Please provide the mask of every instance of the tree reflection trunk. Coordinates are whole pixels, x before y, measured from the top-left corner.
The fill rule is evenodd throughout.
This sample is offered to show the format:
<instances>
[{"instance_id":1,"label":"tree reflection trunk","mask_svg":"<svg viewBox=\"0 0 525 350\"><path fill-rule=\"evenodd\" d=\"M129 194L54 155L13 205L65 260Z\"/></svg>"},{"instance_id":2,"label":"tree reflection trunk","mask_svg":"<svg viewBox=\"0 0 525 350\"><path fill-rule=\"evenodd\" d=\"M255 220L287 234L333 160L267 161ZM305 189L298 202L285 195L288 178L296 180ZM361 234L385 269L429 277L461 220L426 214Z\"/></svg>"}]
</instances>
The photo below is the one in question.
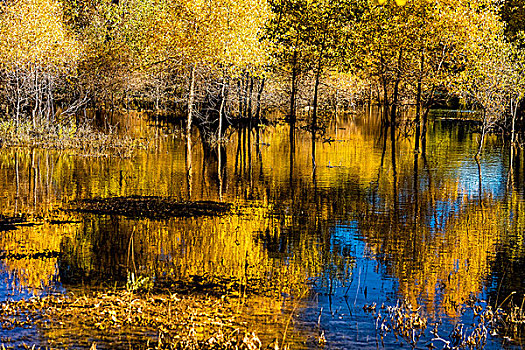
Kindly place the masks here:
<instances>
[{"instance_id":1,"label":"tree reflection trunk","mask_svg":"<svg viewBox=\"0 0 525 350\"><path fill-rule=\"evenodd\" d=\"M222 201L223 199L223 193L222 195L223 188L223 184L222 163L222 146L220 142L218 142L217 145L217 154L218 162L217 160L218 182L218 190L219 200Z\"/></svg>"},{"instance_id":2,"label":"tree reflection trunk","mask_svg":"<svg viewBox=\"0 0 525 350\"><path fill-rule=\"evenodd\" d=\"M243 132L242 128L238 130L237 147L235 161L235 173L236 177L239 176L239 170L241 154L241 150L242 144L241 146L242 138L242 132Z\"/></svg>"},{"instance_id":3,"label":"tree reflection trunk","mask_svg":"<svg viewBox=\"0 0 525 350\"><path fill-rule=\"evenodd\" d=\"M413 200L416 209L416 211L418 207L419 195L419 187L418 160L419 156L416 152L414 155L414 162L413 171L414 175L413 188L414 202Z\"/></svg>"},{"instance_id":4,"label":"tree reflection trunk","mask_svg":"<svg viewBox=\"0 0 525 350\"><path fill-rule=\"evenodd\" d=\"M15 152L15 178L16 188L15 207L15 213L13 214L17 215L18 213L18 203L20 188L19 168L19 159L18 152Z\"/></svg>"},{"instance_id":5,"label":"tree reflection trunk","mask_svg":"<svg viewBox=\"0 0 525 350\"><path fill-rule=\"evenodd\" d=\"M311 135L312 145L311 143L312 153L312 170L314 175L315 175L316 167L316 134L314 130L312 130Z\"/></svg>"},{"instance_id":6,"label":"tree reflection trunk","mask_svg":"<svg viewBox=\"0 0 525 350\"><path fill-rule=\"evenodd\" d=\"M509 148L509 168L507 178L507 182L506 187L507 191L511 190L513 188L514 170L514 154L515 152L513 143L512 142Z\"/></svg>"},{"instance_id":7,"label":"tree reflection trunk","mask_svg":"<svg viewBox=\"0 0 525 350\"><path fill-rule=\"evenodd\" d=\"M289 138L290 145L289 162L289 184L291 193L292 201L293 203L294 197L293 175L294 170L294 166L295 146L295 124L293 121L290 123Z\"/></svg>"},{"instance_id":8,"label":"tree reflection trunk","mask_svg":"<svg viewBox=\"0 0 525 350\"><path fill-rule=\"evenodd\" d=\"M33 172L34 180L33 178L34 183L33 188L33 206L36 210L37 200L37 195L38 189L37 191L39 169L39 165L36 159L35 153L35 149L33 149L32 156L32 162Z\"/></svg>"},{"instance_id":9,"label":"tree reflection trunk","mask_svg":"<svg viewBox=\"0 0 525 350\"><path fill-rule=\"evenodd\" d=\"M434 191L432 177L432 173L427 160L426 156L427 155L423 152L422 151L421 156L423 162L423 166L426 171L427 179L427 185L428 191L430 195L430 205L431 207L435 207L434 203L435 201L435 197L433 193ZM437 213L439 212L436 210L433 211L434 217L434 221L438 223Z\"/></svg>"},{"instance_id":10,"label":"tree reflection trunk","mask_svg":"<svg viewBox=\"0 0 525 350\"><path fill-rule=\"evenodd\" d=\"M259 175L262 180L263 174L263 164L261 147L260 130L259 126L256 126L256 151L258 159L259 165Z\"/></svg>"},{"instance_id":11,"label":"tree reflection trunk","mask_svg":"<svg viewBox=\"0 0 525 350\"><path fill-rule=\"evenodd\" d=\"M247 138L247 130L243 125L242 130L243 130L242 137L242 146L241 165L242 172L243 178L246 174L247 164L247 152L246 148Z\"/></svg>"},{"instance_id":12,"label":"tree reflection trunk","mask_svg":"<svg viewBox=\"0 0 525 350\"><path fill-rule=\"evenodd\" d=\"M478 169L478 187L479 195L478 193L479 199L479 204L481 208L483 207L483 203L482 198L483 198L482 191L482 180L481 165L479 160L476 156L476 161ZM483 211L481 211L481 212L483 216Z\"/></svg>"},{"instance_id":13,"label":"tree reflection trunk","mask_svg":"<svg viewBox=\"0 0 525 350\"><path fill-rule=\"evenodd\" d=\"M520 182L520 177L522 173L521 170L521 161L522 151L520 148L516 148L518 149L515 149L514 168L515 169L514 174L514 179L515 179L514 183L518 186L523 183L525 183L525 181L521 180Z\"/></svg>"},{"instance_id":14,"label":"tree reflection trunk","mask_svg":"<svg viewBox=\"0 0 525 350\"><path fill-rule=\"evenodd\" d=\"M397 182L397 178L396 155L396 148L395 127L393 123L390 127L391 133L390 132L391 140L391 154L392 158L393 176L393 190L394 210L395 216L397 219L398 211L398 205Z\"/></svg>"},{"instance_id":15,"label":"tree reflection trunk","mask_svg":"<svg viewBox=\"0 0 525 350\"><path fill-rule=\"evenodd\" d=\"M192 147L191 132L189 132L186 136L187 141L186 148L186 163L187 181L187 185L188 199L191 200L192 196L192 179L193 175L192 162Z\"/></svg>"},{"instance_id":16,"label":"tree reflection trunk","mask_svg":"<svg viewBox=\"0 0 525 350\"><path fill-rule=\"evenodd\" d=\"M421 138L421 150L423 155L426 155L426 146L427 134L428 114L428 108L423 114Z\"/></svg>"},{"instance_id":17,"label":"tree reflection trunk","mask_svg":"<svg viewBox=\"0 0 525 350\"><path fill-rule=\"evenodd\" d=\"M316 166L316 135L315 130L312 130L311 136L312 140L311 148L312 156L312 180L314 192L314 201L316 208L316 214L317 216L320 210L318 200L317 191L317 187Z\"/></svg>"},{"instance_id":18,"label":"tree reflection trunk","mask_svg":"<svg viewBox=\"0 0 525 350\"><path fill-rule=\"evenodd\" d=\"M383 141L382 151L380 167L383 168L384 164L384 161L386 153L387 140L388 126L383 126L382 124L381 129L381 131L380 140L382 137Z\"/></svg>"},{"instance_id":19,"label":"tree reflection trunk","mask_svg":"<svg viewBox=\"0 0 525 350\"><path fill-rule=\"evenodd\" d=\"M247 131L248 134L246 148L247 151L248 169L247 168L249 179L249 188L250 186L249 193L250 197L254 196L253 195L253 180L252 167L252 163L251 142L252 144L251 137L252 132L251 125L251 120L250 122Z\"/></svg>"},{"instance_id":20,"label":"tree reflection trunk","mask_svg":"<svg viewBox=\"0 0 525 350\"><path fill-rule=\"evenodd\" d=\"M413 174L414 178L413 183L413 192L414 200L412 201L414 206L413 209L413 225L411 234L412 238L411 240L412 248L412 255L413 261L417 261L417 257L418 251L416 244L416 240L414 236L417 234L418 227L419 227L418 223L419 215L419 171L418 165L419 156L416 151L414 154L414 161Z\"/></svg>"}]
</instances>

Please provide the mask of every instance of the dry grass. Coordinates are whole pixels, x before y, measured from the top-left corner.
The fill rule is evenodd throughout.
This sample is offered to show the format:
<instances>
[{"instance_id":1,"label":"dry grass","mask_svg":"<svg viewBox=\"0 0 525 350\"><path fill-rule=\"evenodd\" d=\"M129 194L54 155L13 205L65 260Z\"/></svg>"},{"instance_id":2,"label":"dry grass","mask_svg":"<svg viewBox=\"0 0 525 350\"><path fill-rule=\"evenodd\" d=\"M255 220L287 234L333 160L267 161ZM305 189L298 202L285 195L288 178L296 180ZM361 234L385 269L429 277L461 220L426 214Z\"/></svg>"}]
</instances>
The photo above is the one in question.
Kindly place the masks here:
<instances>
[{"instance_id":1,"label":"dry grass","mask_svg":"<svg viewBox=\"0 0 525 350\"><path fill-rule=\"evenodd\" d=\"M17 128L12 121L0 121L0 147L30 147L50 149L70 150L86 156L101 157L109 156L130 157L135 149L140 148L147 148L147 144L143 140L139 141L131 138L117 135L111 132L105 133L97 130L87 123L77 125L74 123L60 123L40 125L33 127L32 123L27 122L21 123Z\"/></svg>"},{"instance_id":2,"label":"dry grass","mask_svg":"<svg viewBox=\"0 0 525 350\"><path fill-rule=\"evenodd\" d=\"M395 306L382 306L376 317L376 328L379 332L382 341L385 336L390 333L393 333L396 338L401 337L407 341L411 346L416 347L419 340L424 333L427 327L427 318L421 313L420 309L413 308L408 302L398 302ZM370 306L365 306L364 310L372 312L376 310L375 303L371 309Z\"/></svg>"},{"instance_id":3,"label":"dry grass","mask_svg":"<svg viewBox=\"0 0 525 350\"><path fill-rule=\"evenodd\" d=\"M457 322L451 332L444 332L440 323L434 323L431 328L425 313L421 308L414 308L407 302L399 302L394 306L384 306L378 307L374 304L370 305L365 305L364 310L375 314L377 331L382 344L385 337L390 334L397 338L402 338L413 347L418 346L418 342L423 338L430 339L426 347L433 348L440 346L445 349L485 349L489 336L501 338L504 343L522 343L525 333L525 294L516 304L513 298L516 293L512 293L497 306L492 306L483 301L473 297L465 302L461 307L461 313L471 315L473 322Z\"/></svg>"},{"instance_id":4,"label":"dry grass","mask_svg":"<svg viewBox=\"0 0 525 350\"><path fill-rule=\"evenodd\" d=\"M253 350L262 348L262 344L255 333L248 331L237 319L238 315L236 309L238 302L232 301L225 297L214 297L202 295L184 296L173 294L138 294L128 291L98 292L79 296L71 295L48 296L13 302L4 302L0 304L0 324L3 329L15 329L19 327L37 327L44 330L62 330L63 338L56 336L45 346L56 347L66 347L75 346L96 348L92 339L110 339L112 334L119 339L128 334L128 341L134 348L147 349L242 349ZM86 344L87 339L91 339L90 343Z\"/></svg>"}]
</instances>

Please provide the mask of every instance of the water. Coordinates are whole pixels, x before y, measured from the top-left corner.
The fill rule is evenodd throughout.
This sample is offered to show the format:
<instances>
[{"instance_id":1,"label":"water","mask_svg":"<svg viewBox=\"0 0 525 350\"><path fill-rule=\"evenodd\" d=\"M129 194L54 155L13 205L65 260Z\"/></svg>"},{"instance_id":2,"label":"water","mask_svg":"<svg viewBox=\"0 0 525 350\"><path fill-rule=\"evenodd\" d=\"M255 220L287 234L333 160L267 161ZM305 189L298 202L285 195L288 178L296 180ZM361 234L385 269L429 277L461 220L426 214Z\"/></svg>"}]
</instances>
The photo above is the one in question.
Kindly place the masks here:
<instances>
[{"instance_id":1,"label":"water","mask_svg":"<svg viewBox=\"0 0 525 350\"><path fill-rule=\"evenodd\" d=\"M193 281L197 279L250 281L250 286L273 296L255 300L246 311L246 320L266 340L285 338L292 348L319 348L319 334L324 334L327 348L412 348L405 341L388 334L382 342L376 330L375 315L362 309L370 303L393 305L404 299L420 309L431 322L440 322L443 334L448 334L456 322L469 322L470 313L463 314L461 306L472 297L499 302L513 291L524 294L524 171L520 154L514 156L498 136L490 135L479 163L474 160L478 137L469 125L438 121L430 125L426 155L414 152L414 136L409 127L401 127L394 142L372 117L348 116L332 122L324 135L315 136L298 125L292 131L287 123L227 130L228 141L221 147L204 145L196 128L189 148L179 125L156 127L142 116L120 120L121 132L144 136L145 148L129 159L88 157L70 152L32 149L0 149L0 192L3 216L25 214L34 225L0 233L2 252L25 254L25 258L3 258L0 262L0 300L5 300L113 283L125 283L129 271L154 278ZM181 201L209 200L233 203L232 214L216 217L178 218L154 220L76 213L63 210L79 199L134 195L171 196ZM25 332L25 341L49 346L61 336L36 327ZM488 348L519 346L501 337L489 337ZM432 336L426 333L417 344L419 349L428 344ZM36 252L53 252L52 257L34 258ZM13 337L13 331L1 335Z\"/></svg>"}]
</instances>

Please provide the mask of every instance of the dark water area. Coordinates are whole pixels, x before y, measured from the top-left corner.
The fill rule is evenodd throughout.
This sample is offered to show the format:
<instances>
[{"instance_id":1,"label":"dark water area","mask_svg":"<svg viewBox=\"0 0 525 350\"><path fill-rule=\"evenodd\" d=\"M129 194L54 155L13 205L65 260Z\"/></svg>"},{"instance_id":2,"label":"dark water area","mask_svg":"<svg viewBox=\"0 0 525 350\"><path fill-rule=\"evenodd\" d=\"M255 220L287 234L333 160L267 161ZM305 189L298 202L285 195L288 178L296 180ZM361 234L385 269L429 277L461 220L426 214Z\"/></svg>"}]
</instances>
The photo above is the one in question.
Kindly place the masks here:
<instances>
[{"instance_id":1,"label":"dark water area","mask_svg":"<svg viewBox=\"0 0 525 350\"><path fill-rule=\"evenodd\" d=\"M298 125L292 128L285 122L226 130L227 141L218 147L205 144L196 128L188 144L181 125L157 125L141 116L128 116L119 121L120 132L143 137L148 148L137 152L132 158L93 158L61 151L30 149L0 149L0 178L1 214L9 217L24 214L33 225L0 232L0 301L93 287L125 284L131 273L156 281L229 283L234 289L246 284L254 296L246 310L246 322L266 340L283 339L293 348L372 349L413 348L408 342L389 333L381 340L375 323L381 304L394 306L402 299L416 308L432 323L439 323L440 334L448 335L457 323L472 323L473 315L464 306L470 302L498 304L515 291L514 302L520 305L525 288L525 217L523 153L511 151L498 135L489 135L479 163L475 159L479 137L473 125L442 120L432 122L427 133L426 154L414 151L414 132L409 125L400 127L393 140L374 116L359 115L337 118L323 135L315 135ZM125 196L161 196L183 201L214 201L232 203L233 209L226 215L148 219L67 211L77 200ZM82 342L69 339L66 331L32 328L0 330L0 336L16 344L21 333L25 343L83 348ZM518 337L511 334L488 337L486 349L520 348ZM426 348L433 336L426 330L415 347ZM98 341L98 348L118 348L114 340ZM376 302L376 313L362 308ZM35 258L37 252L52 252L43 257Z\"/></svg>"}]
</instances>

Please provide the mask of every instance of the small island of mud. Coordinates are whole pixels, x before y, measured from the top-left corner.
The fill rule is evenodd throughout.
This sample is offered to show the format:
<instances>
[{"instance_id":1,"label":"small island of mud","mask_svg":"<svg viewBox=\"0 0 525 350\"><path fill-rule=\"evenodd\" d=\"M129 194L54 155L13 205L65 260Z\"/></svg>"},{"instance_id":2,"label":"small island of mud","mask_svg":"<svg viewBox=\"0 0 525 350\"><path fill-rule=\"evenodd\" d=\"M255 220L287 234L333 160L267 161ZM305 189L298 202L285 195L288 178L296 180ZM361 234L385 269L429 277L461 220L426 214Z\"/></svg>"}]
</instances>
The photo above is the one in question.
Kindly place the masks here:
<instances>
[{"instance_id":1,"label":"small island of mud","mask_svg":"<svg viewBox=\"0 0 525 350\"><path fill-rule=\"evenodd\" d=\"M128 196L126 197L118 197L87 199L79 200L71 203L71 208L63 210L84 213L90 213L100 215L119 215L134 218L165 219L172 217L216 216L228 213L232 207L231 203L226 203L210 201L181 202L171 197L145 196Z\"/></svg>"}]
</instances>

